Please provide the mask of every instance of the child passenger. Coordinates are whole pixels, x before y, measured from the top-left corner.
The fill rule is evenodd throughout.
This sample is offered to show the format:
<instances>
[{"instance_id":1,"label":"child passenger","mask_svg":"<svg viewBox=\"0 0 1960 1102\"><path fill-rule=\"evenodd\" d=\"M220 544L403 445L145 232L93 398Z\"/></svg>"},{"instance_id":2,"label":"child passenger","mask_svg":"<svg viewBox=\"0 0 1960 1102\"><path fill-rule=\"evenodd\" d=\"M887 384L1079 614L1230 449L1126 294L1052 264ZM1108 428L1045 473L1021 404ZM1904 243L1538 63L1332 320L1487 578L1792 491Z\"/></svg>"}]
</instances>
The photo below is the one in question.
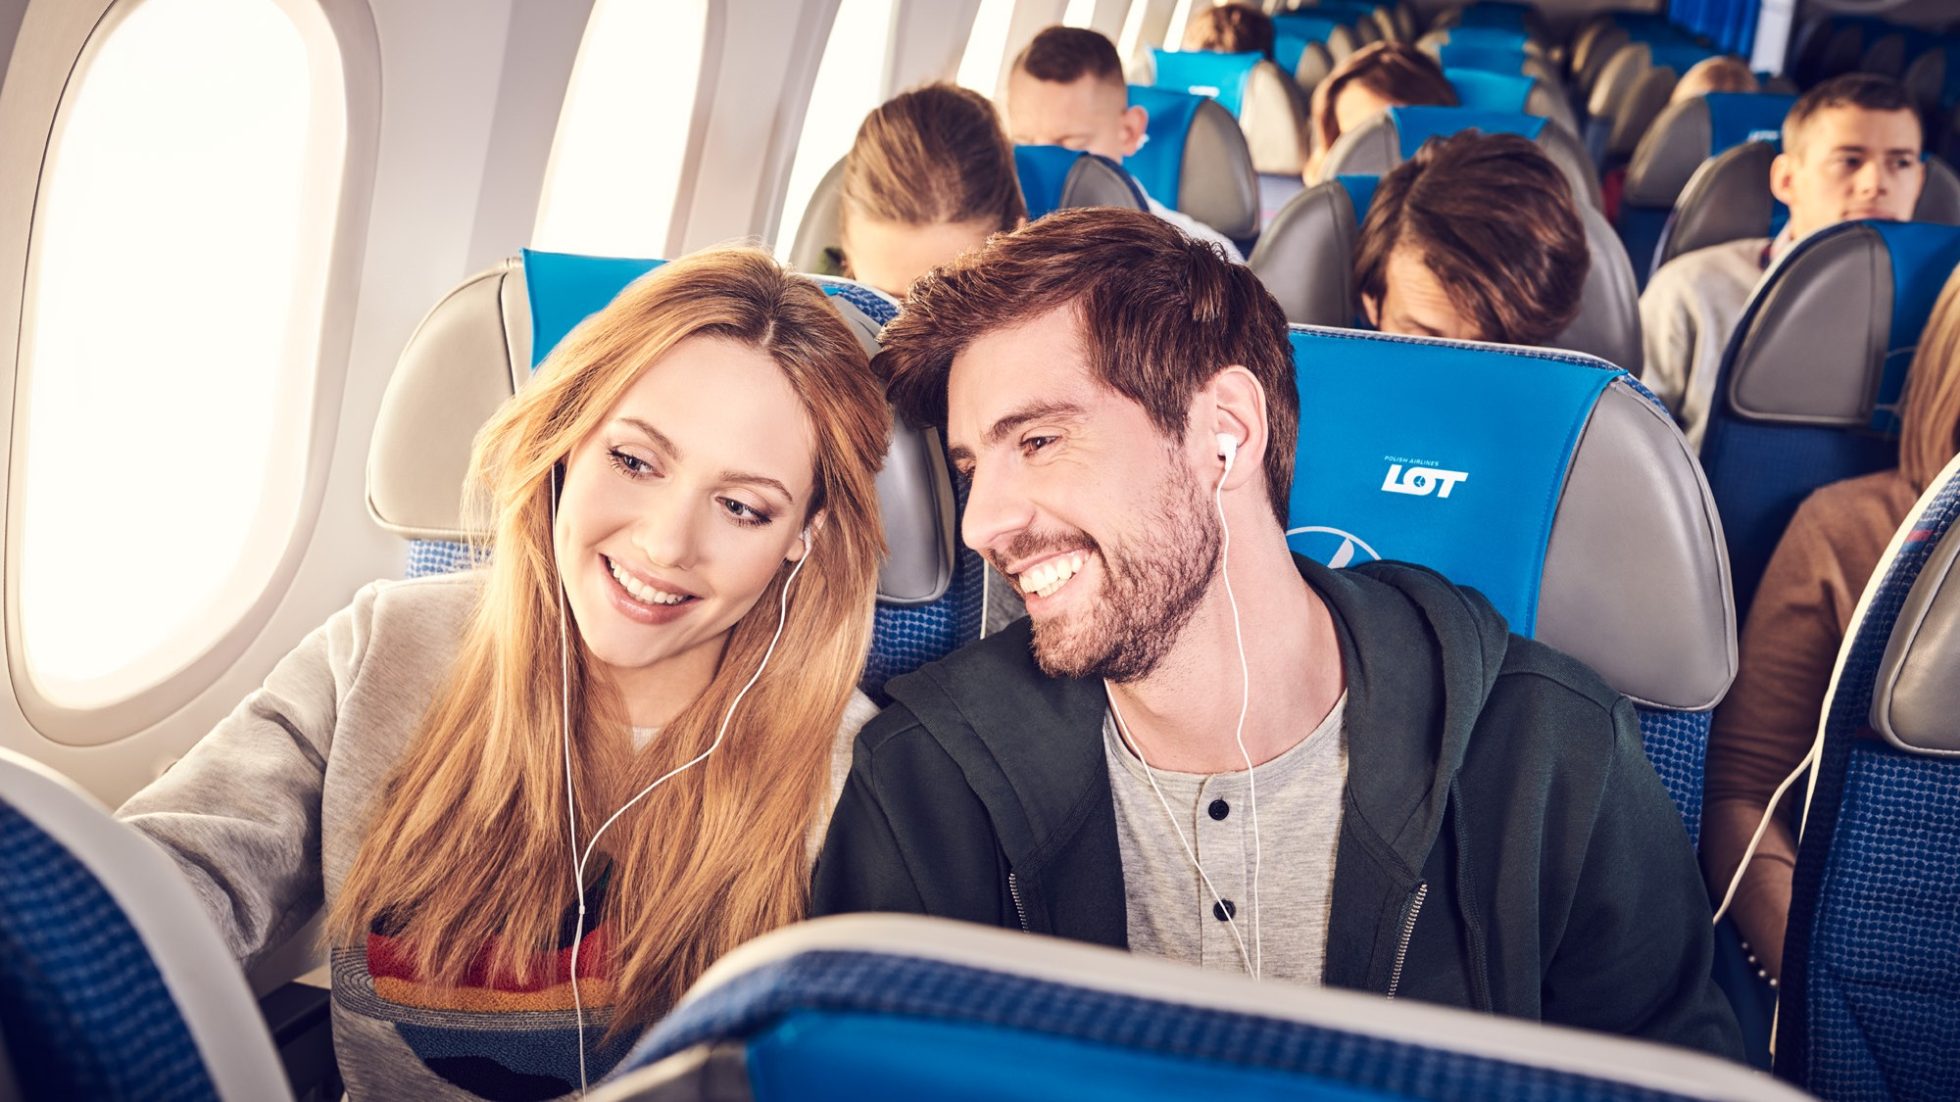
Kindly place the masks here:
<instances>
[{"instance_id":1,"label":"child passenger","mask_svg":"<svg viewBox=\"0 0 1960 1102\"><path fill-rule=\"evenodd\" d=\"M714 959L747 939L805 916L811 871L858 729L874 711L855 687L865 657L882 539L874 480L887 446L889 412L859 344L816 286L753 250L723 248L661 266L572 333L476 437L471 486L493 536L489 565L465 574L371 585L297 647L228 718L118 813L175 858L238 959L249 965L323 910L331 954L334 1042L349 1098L560 1098L598 1080Z\"/></svg>"}]
</instances>

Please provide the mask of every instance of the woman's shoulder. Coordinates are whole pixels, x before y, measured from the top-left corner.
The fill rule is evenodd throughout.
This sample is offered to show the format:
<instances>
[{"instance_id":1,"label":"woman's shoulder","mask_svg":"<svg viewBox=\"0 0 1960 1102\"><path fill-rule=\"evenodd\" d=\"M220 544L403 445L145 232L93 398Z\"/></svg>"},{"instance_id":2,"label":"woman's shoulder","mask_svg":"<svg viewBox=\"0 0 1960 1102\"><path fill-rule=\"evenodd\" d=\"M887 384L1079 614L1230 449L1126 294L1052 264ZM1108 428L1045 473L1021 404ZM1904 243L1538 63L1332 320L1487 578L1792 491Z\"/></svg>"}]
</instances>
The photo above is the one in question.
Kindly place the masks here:
<instances>
[{"instance_id":1,"label":"woman's shoulder","mask_svg":"<svg viewBox=\"0 0 1960 1102\"><path fill-rule=\"evenodd\" d=\"M1828 531L1854 530L1861 533L1882 528L1885 538L1904 521L1919 495L1902 472L1895 468L1830 483L1814 491L1805 499L1792 523L1793 529L1799 524Z\"/></svg>"},{"instance_id":2,"label":"woman's shoulder","mask_svg":"<svg viewBox=\"0 0 1960 1102\"><path fill-rule=\"evenodd\" d=\"M362 587L355 596L325 627L330 651L338 660L350 660L357 668L371 666L377 659L390 666L446 663L457 645L482 593L484 577L481 570L402 580L379 580Z\"/></svg>"}]
</instances>

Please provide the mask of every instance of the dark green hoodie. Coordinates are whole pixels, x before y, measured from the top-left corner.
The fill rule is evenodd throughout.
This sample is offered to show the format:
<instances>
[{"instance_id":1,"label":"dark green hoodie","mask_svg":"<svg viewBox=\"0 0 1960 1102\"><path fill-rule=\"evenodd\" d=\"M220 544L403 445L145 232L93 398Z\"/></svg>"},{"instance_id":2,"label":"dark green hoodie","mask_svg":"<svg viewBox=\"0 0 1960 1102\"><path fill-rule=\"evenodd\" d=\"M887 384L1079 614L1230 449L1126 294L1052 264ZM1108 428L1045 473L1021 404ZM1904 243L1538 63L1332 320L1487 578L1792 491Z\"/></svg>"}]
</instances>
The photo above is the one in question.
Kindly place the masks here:
<instances>
[{"instance_id":1,"label":"dark green hoodie","mask_svg":"<svg viewBox=\"0 0 1960 1102\"><path fill-rule=\"evenodd\" d=\"M1349 766L1324 975L1326 985L1463 1006L1741 1057L1734 1013L1710 979L1712 934L1708 901L1682 822L1643 752L1634 708L1579 662L1513 633L1485 599L1422 568L1382 562L1338 573L1296 557L1297 568L1333 613L1346 680ZM894 704L864 729L815 874L812 914L881 910L929 914L1127 948L1124 882L1101 731L1106 703L1099 681L1048 678L1033 663L1027 621L889 683Z\"/></svg>"}]
</instances>

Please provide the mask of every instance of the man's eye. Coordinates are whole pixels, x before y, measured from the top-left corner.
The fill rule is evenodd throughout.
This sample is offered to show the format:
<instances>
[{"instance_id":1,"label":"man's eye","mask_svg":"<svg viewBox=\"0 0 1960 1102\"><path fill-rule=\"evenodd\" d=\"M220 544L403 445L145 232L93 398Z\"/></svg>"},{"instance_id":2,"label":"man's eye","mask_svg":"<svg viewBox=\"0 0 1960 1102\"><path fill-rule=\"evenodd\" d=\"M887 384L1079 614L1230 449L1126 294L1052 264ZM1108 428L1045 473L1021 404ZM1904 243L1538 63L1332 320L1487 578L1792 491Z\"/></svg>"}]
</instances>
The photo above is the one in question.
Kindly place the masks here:
<instances>
[{"instance_id":1,"label":"man's eye","mask_svg":"<svg viewBox=\"0 0 1960 1102\"><path fill-rule=\"evenodd\" d=\"M1052 435L1030 437L1023 440L1022 445L1024 452L1031 453L1038 451L1054 442L1059 437Z\"/></svg>"}]
</instances>

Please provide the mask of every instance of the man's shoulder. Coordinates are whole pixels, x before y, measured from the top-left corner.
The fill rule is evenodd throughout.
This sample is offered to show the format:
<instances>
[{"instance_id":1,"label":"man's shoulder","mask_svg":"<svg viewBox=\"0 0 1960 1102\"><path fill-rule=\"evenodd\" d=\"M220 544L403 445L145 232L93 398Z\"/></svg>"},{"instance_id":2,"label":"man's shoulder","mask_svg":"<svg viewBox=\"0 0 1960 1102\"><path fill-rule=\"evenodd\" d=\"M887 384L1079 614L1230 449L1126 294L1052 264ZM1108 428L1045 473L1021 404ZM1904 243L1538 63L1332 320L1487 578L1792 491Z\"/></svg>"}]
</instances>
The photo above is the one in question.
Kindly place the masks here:
<instances>
[{"instance_id":1,"label":"man's shoulder","mask_svg":"<svg viewBox=\"0 0 1960 1102\"><path fill-rule=\"evenodd\" d=\"M1708 280L1719 279L1753 286L1763 274L1762 257L1769 244L1768 238L1746 238L1717 244L1683 254L1663 265L1654 273L1648 289L1678 290L1705 286Z\"/></svg>"}]
</instances>

